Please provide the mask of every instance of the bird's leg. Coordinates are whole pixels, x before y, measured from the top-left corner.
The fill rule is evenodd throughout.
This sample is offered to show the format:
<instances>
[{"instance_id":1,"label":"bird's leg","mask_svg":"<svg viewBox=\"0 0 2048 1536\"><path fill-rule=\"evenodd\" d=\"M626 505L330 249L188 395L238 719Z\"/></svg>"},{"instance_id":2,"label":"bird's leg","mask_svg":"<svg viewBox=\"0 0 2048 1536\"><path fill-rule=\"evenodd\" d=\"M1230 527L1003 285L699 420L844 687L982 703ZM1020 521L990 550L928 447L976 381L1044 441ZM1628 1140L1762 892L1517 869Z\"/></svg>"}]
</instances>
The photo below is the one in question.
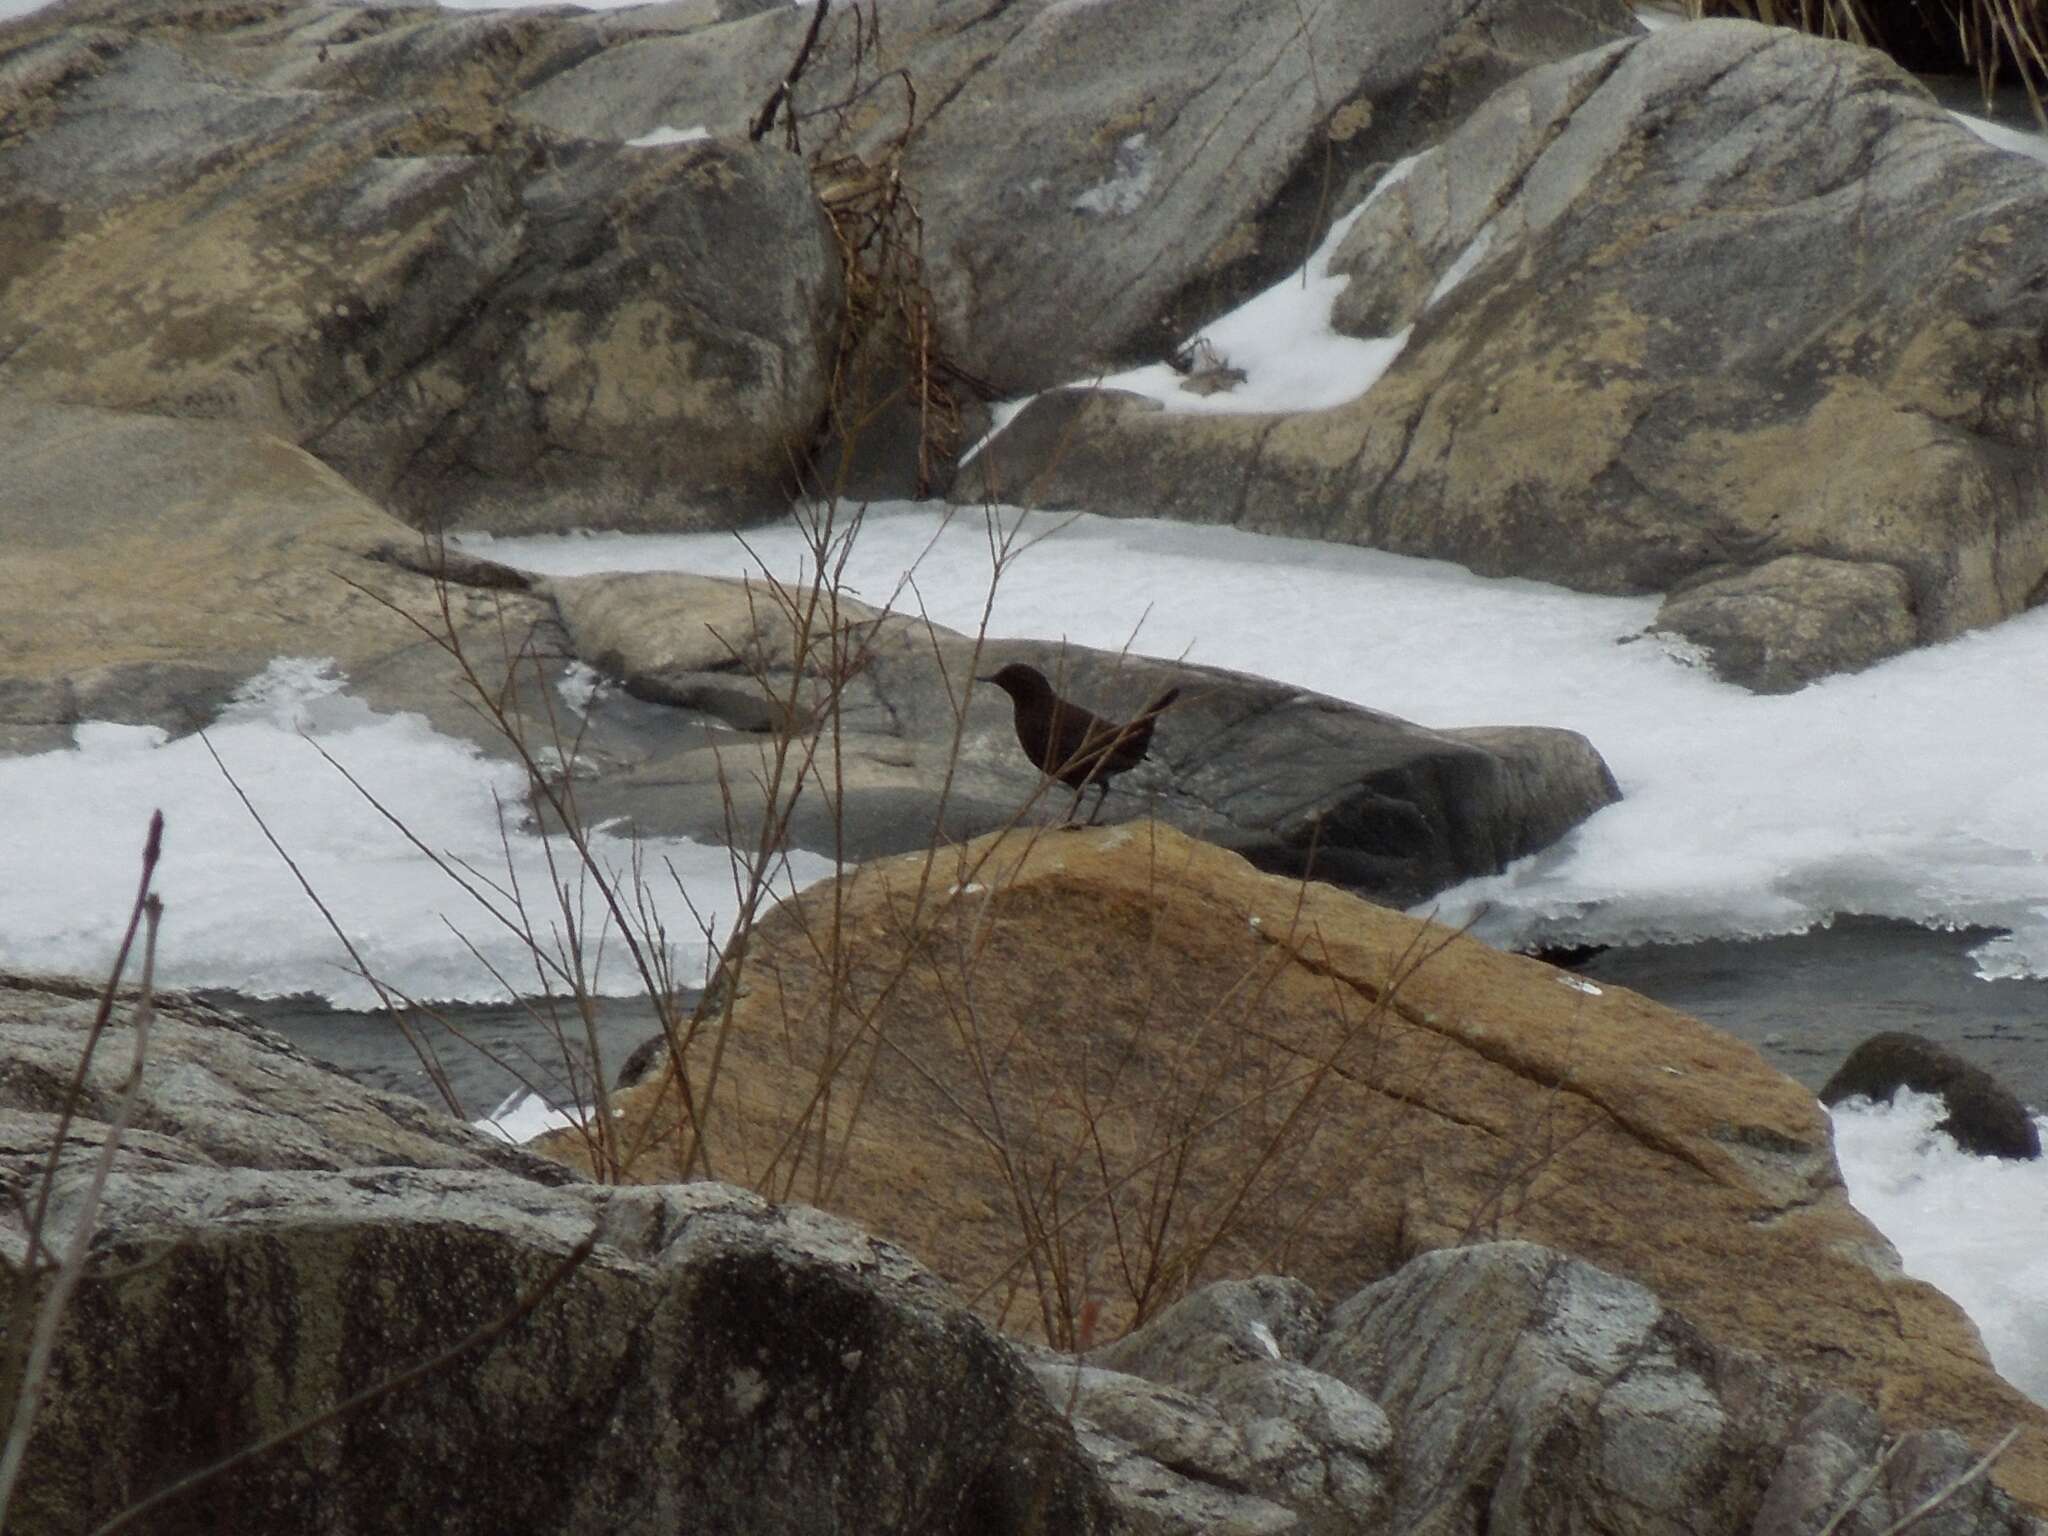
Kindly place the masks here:
<instances>
[{"instance_id":1,"label":"bird's leg","mask_svg":"<svg viewBox=\"0 0 2048 1536\"><path fill-rule=\"evenodd\" d=\"M1109 785L1107 776L1097 781L1097 786L1099 791L1097 804L1088 820L1087 825L1095 826L1105 803Z\"/></svg>"},{"instance_id":2,"label":"bird's leg","mask_svg":"<svg viewBox=\"0 0 2048 1536\"><path fill-rule=\"evenodd\" d=\"M1074 795L1062 822L1063 826L1071 825L1087 786L1086 781L1074 791Z\"/></svg>"}]
</instances>

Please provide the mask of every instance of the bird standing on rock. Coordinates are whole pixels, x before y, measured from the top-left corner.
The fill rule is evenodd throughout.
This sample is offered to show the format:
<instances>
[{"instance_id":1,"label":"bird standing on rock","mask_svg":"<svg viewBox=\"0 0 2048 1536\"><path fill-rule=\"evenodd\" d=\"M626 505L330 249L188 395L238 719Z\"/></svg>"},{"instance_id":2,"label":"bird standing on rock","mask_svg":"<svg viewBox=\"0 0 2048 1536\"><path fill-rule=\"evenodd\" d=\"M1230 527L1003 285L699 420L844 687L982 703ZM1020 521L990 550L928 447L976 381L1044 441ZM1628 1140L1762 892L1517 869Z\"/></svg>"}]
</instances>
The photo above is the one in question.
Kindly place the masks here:
<instances>
[{"instance_id":1,"label":"bird standing on rock","mask_svg":"<svg viewBox=\"0 0 2048 1536\"><path fill-rule=\"evenodd\" d=\"M1065 818L1070 822L1088 785L1098 787L1098 802L1086 824L1094 825L1105 802L1111 776L1136 767L1147 755L1158 716L1179 697L1179 688L1169 688L1128 724L1106 720L1059 696L1042 673L1026 663L1009 663L990 676L976 678L1001 688L1013 701L1016 734L1026 756L1039 770L1071 787L1076 794Z\"/></svg>"}]
</instances>

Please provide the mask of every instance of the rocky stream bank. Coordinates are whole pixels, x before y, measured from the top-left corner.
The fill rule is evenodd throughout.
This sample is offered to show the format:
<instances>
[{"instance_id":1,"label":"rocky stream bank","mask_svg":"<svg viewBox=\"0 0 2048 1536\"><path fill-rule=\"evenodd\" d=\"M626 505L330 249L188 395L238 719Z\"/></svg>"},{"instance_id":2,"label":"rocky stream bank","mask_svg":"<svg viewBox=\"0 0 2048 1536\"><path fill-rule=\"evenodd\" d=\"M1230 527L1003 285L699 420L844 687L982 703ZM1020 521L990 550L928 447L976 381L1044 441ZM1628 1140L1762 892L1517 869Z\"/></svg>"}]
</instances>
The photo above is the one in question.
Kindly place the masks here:
<instances>
[{"instance_id":1,"label":"rocky stream bank","mask_svg":"<svg viewBox=\"0 0 2048 1536\"><path fill-rule=\"evenodd\" d=\"M749 128L802 49L810 12L751 0L473 14L299 0L67 0L0 28L0 751L56 751L88 720L196 730L275 656L332 657L359 698L506 755L458 662L483 663L485 698L535 704L581 668L619 685L577 746L581 803L622 826L748 841L775 807L747 789L781 742L826 744L784 831L858 867L765 918L681 1056L702 1118L679 1120L676 1073L656 1070L543 1157L350 1081L219 1008L162 998L130 1121L114 1132L136 1025L124 1007L75 1088L93 983L12 975L0 989L0 1255L23 1284L0 1327L17 1366L56 1251L81 1245L10 1520L20 1531L84 1531L231 1453L296 1432L140 1519L148 1530L890 1531L1876 1533L1952 1485L1922 1529L2038 1534L2048 1502L2048 1414L1995 1375L1969 1322L1847 1204L1819 1105L1740 1042L1636 996L1389 911L1555 843L1619 793L1595 741L1513 720L1439 731L1230 671L1023 640L992 645L828 592L809 626L770 588L678 575L538 579L441 551L434 530L743 527L823 484L1211 521L1456 559L1478 570L1662 597L1656 628L1728 680L1781 691L2020 613L2048 592L2043 396L2048 186L1871 52L1733 22L1644 35L1618 0L1394 0L1317 8L1223 0L1027 5L891 0L882 30L836 8L780 122ZM1193 415L1078 381L1172 355L1215 316L1280 277L1370 196L1338 252L1337 333L1403 341L1382 379L1331 409ZM1001 702L964 677L1028 660L1125 713L1169 684L1185 697L1110 828L1053 832ZM997 401L1047 390L964 466ZM2015 1431L1990 1479L1964 1474Z\"/></svg>"}]
</instances>

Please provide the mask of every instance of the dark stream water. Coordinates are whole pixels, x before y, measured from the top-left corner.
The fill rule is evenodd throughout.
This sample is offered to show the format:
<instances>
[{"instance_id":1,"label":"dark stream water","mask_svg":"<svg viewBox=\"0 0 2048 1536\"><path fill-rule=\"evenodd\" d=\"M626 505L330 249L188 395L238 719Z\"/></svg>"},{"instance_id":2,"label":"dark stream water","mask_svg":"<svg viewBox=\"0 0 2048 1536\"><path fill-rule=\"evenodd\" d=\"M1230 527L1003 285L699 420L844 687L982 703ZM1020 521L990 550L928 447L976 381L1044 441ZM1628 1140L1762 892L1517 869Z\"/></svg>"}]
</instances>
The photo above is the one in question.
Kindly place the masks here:
<instances>
[{"instance_id":1,"label":"dark stream water","mask_svg":"<svg viewBox=\"0 0 2048 1536\"><path fill-rule=\"evenodd\" d=\"M468 1119L490 1114L514 1091L529 1086L557 1105L592 1097L579 1086L588 1080L590 1051L581 1017L565 1005L561 1011L561 1040L555 1026L521 1006L456 1005L439 1008L439 1020L412 1015L415 1033L440 1066ZM216 993L215 999L287 1037L304 1053L336 1067L368 1086L415 1096L440 1108L444 1102L423 1059L388 1016L336 1010L312 999L254 1000ZM614 1080L630 1053L660 1030L652 1008L644 999L602 999L594 1007L596 1044L605 1079Z\"/></svg>"},{"instance_id":2,"label":"dark stream water","mask_svg":"<svg viewBox=\"0 0 2048 1536\"><path fill-rule=\"evenodd\" d=\"M1900 1029L1944 1045L1996 1075L2037 1111L2048 1108L2048 982L1980 980L1967 952L1995 935L1985 930L1937 931L1886 919L1844 917L1828 928L1792 937L1609 950L1578 968L1589 979L1623 985L1706 1021L1756 1046L1780 1070L1817 1091L1854 1046L1878 1031Z\"/></svg>"},{"instance_id":3,"label":"dark stream water","mask_svg":"<svg viewBox=\"0 0 2048 1536\"><path fill-rule=\"evenodd\" d=\"M1879 1030L1905 1030L1944 1044L1997 1075L2037 1111L2048 1107L2048 981L1981 981L1967 952L1992 935L1983 931L1942 932L1882 919L1842 918L1829 928L1794 937L1608 950L1577 969L1589 979L1628 987L1704 1020L1756 1046L1780 1070L1816 1091L1855 1044ZM471 1116L487 1114L524 1081L558 1104L574 1096L574 1076L551 1029L520 1008L471 1006L443 1010L446 1025L422 1020L419 1027ZM369 1084L441 1103L427 1070L396 1028L382 1016L341 1012L301 1000L251 1002L226 1000L292 1039L300 1048ZM601 1001L597 1009L598 1046L607 1078L657 1029L651 1009L642 999ZM576 1021L570 1052L579 1065L589 1057Z\"/></svg>"}]
</instances>

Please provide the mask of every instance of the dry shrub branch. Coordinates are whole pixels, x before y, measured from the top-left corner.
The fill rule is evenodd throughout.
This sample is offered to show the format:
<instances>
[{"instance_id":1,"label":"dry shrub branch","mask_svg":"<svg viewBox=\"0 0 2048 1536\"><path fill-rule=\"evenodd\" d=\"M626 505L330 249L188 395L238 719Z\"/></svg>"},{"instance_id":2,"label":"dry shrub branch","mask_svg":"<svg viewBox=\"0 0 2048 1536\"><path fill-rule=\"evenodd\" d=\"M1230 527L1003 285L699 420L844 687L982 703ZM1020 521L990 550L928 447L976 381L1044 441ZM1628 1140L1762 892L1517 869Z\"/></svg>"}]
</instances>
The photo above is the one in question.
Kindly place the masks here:
<instances>
[{"instance_id":1,"label":"dry shrub branch","mask_svg":"<svg viewBox=\"0 0 2048 1536\"><path fill-rule=\"evenodd\" d=\"M762 140L780 120L786 148L807 158L811 181L839 252L845 300L835 347L829 402L830 438L839 448L830 475L799 467L804 493L818 501L837 502L845 492L857 445L886 415L908 405L914 424L915 494L922 498L935 488L963 437L958 384L974 384L944 352L924 259L924 223L902 174L905 154L919 125L917 88L906 70L881 66L882 14L876 0L847 6L843 25L824 30L831 0L819 0L790 68L773 88L750 128L751 139ZM813 60L830 61L834 83L830 99L799 106L799 87Z\"/></svg>"}]
</instances>

